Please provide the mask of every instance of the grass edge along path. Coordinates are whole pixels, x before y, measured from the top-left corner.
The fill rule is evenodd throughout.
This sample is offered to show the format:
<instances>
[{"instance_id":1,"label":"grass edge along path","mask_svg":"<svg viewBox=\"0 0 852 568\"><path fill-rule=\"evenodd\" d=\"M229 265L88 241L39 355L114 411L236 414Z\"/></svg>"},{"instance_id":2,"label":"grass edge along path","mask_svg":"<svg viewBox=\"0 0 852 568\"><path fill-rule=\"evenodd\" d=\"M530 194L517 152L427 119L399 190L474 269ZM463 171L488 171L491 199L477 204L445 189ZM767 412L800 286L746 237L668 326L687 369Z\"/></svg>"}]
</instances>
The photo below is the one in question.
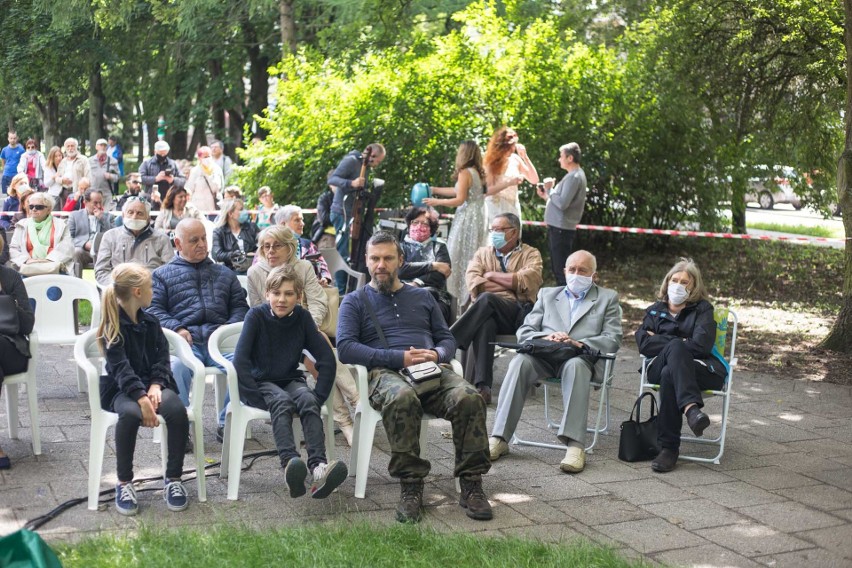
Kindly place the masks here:
<instances>
[{"instance_id":1,"label":"grass edge along path","mask_svg":"<svg viewBox=\"0 0 852 568\"><path fill-rule=\"evenodd\" d=\"M151 528L143 525L135 535L105 534L85 539L75 544L57 544L55 549L64 567L119 567L130 566L163 568L238 566L332 566L407 567L466 566L490 567L505 566L575 566L608 568L649 566L643 560L627 560L614 550L593 544L583 539L560 545L513 537L495 538L474 534L436 532L432 529L412 525L370 526L364 523L315 524L264 531L233 527L218 527L208 531L184 528L176 529Z\"/></svg>"}]
</instances>

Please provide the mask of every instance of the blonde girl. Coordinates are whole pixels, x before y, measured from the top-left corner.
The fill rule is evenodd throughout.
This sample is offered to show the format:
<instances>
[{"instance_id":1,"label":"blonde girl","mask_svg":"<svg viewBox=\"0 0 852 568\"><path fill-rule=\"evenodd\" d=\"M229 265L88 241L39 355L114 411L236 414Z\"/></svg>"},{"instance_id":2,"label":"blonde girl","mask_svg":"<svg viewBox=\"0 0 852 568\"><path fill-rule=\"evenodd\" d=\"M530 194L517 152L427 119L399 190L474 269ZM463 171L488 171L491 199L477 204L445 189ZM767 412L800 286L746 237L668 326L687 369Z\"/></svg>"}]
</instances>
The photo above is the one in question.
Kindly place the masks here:
<instances>
[{"instance_id":1,"label":"blonde girl","mask_svg":"<svg viewBox=\"0 0 852 568\"><path fill-rule=\"evenodd\" d=\"M111 274L112 284L105 289L102 299L103 318L98 330L98 339L106 360L106 376L101 379L101 403L104 410L117 413L119 417L115 432L118 483L116 487L115 506L121 515L135 515L138 510L137 496L133 486L133 458L139 426L156 427L158 423L157 413L164 418L168 431L168 453L164 493L167 508L172 511L183 511L188 505L187 493L181 481L185 446L188 434L188 420L185 408L179 397L170 366L169 345L158 320L144 311L151 303L153 290L151 275L143 266L133 263L123 263L114 268Z\"/></svg>"}]
</instances>

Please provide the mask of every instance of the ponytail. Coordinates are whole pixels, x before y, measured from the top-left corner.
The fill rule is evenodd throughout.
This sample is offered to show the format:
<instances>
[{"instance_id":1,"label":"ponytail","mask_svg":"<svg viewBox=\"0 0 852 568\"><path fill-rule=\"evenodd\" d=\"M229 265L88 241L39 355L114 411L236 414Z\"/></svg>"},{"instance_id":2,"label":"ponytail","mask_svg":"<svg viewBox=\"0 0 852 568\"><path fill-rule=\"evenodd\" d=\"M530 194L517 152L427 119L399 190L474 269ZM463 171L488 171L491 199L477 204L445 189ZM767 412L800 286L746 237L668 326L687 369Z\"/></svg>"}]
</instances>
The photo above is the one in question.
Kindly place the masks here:
<instances>
[{"instance_id":1,"label":"ponytail","mask_svg":"<svg viewBox=\"0 0 852 568\"><path fill-rule=\"evenodd\" d=\"M108 347L117 342L121 337L119 321L119 306L116 296L115 285L111 284L103 292L101 301L102 315L102 319L98 329L97 334L102 351L105 352Z\"/></svg>"},{"instance_id":2,"label":"ponytail","mask_svg":"<svg viewBox=\"0 0 852 568\"><path fill-rule=\"evenodd\" d=\"M104 290L101 301L102 307L102 319L97 331L97 335L102 350L105 351L109 347L122 339L120 328L119 301L126 301L130 299L133 288L140 288L150 281L151 275L145 267L136 263L122 263L115 267L111 274L113 283Z\"/></svg>"}]
</instances>

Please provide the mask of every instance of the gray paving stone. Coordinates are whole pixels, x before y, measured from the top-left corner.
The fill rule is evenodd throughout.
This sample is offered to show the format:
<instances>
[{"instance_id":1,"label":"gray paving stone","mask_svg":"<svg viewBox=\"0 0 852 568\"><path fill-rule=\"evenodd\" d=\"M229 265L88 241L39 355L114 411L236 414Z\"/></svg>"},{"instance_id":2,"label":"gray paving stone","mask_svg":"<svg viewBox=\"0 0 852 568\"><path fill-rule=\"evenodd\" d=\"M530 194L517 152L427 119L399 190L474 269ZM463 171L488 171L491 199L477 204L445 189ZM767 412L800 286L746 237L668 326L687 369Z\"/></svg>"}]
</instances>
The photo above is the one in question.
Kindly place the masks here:
<instances>
[{"instance_id":1,"label":"gray paving stone","mask_svg":"<svg viewBox=\"0 0 852 568\"><path fill-rule=\"evenodd\" d=\"M634 504L639 505L650 503L658 503L670 501L680 501L692 498L690 494L658 479L643 479L639 480L601 484L597 486Z\"/></svg>"},{"instance_id":2,"label":"gray paving stone","mask_svg":"<svg viewBox=\"0 0 852 568\"><path fill-rule=\"evenodd\" d=\"M811 477L847 491L852 491L852 472L850 472L849 468L844 468L838 469L816 471L810 473Z\"/></svg>"},{"instance_id":3,"label":"gray paving stone","mask_svg":"<svg viewBox=\"0 0 852 568\"><path fill-rule=\"evenodd\" d=\"M688 489L694 494L728 508L784 501L783 497L743 482L732 482L719 484L693 487Z\"/></svg>"},{"instance_id":4,"label":"gray paving stone","mask_svg":"<svg viewBox=\"0 0 852 568\"><path fill-rule=\"evenodd\" d=\"M680 527L690 531L698 529L732 524L747 521L746 517L736 512L705 499L694 499L692 500L643 505L642 508L652 514Z\"/></svg>"},{"instance_id":5,"label":"gray paving stone","mask_svg":"<svg viewBox=\"0 0 852 568\"><path fill-rule=\"evenodd\" d=\"M708 540L737 552L748 557L785 552L814 547L808 542L783 533L764 525L754 522L706 529L699 529L694 533Z\"/></svg>"},{"instance_id":6,"label":"gray paving stone","mask_svg":"<svg viewBox=\"0 0 852 568\"><path fill-rule=\"evenodd\" d=\"M599 496L580 498L563 501L552 502L553 506L558 508L571 517L586 525L593 526L618 522L648 518L650 513L623 499L610 495Z\"/></svg>"},{"instance_id":7,"label":"gray paving stone","mask_svg":"<svg viewBox=\"0 0 852 568\"><path fill-rule=\"evenodd\" d=\"M662 519L657 518L644 520L630 521L595 527L600 532L645 554L667 550L697 546L706 543L703 539Z\"/></svg>"},{"instance_id":8,"label":"gray paving stone","mask_svg":"<svg viewBox=\"0 0 852 568\"><path fill-rule=\"evenodd\" d=\"M797 536L818 546L837 556L844 558L848 561L852 560L852 528L848 523L842 527L837 527L825 528L796 533Z\"/></svg>"},{"instance_id":9,"label":"gray paving stone","mask_svg":"<svg viewBox=\"0 0 852 568\"><path fill-rule=\"evenodd\" d=\"M785 497L824 511L831 511L848 508L852 507L852 493L829 485L816 485L818 486L805 487L780 490L776 493Z\"/></svg>"},{"instance_id":10,"label":"gray paving stone","mask_svg":"<svg viewBox=\"0 0 852 568\"><path fill-rule=\"evenodd\" d=\"M848 525L848 522L835 516L815 510L798 503L789 502L776 503L746 507L737 509L738 512L753 518L759 522L781 531L789 533L840 525Z\"/></svg>"},{"instance_id":11,"label":"gray paving stone","mask_svg":"<svg viewBox=\"0 0 852 568\"><path fill-rule=\"evenodd\" d=\"M520 493L527 494L546 501L559 500L605 494L603 490L581 479L584 474L569 475L564 473L554 476L532 476L526 480L513 480L512 483Z\"/></svg>"},{"instance_id":12,"label":"gray paving stone","mask_svg":"<svg viewBox=\"0 0 852 568\"><path fill-rule=\"evenodd\" d=\"M729 475L753 485L764 489L771 490L818 485L820 481L805 476L794 473L781 467L773 466L731 471Z\"/></svg>"},{"instance_id":13,"label":"gray paving stone","mask_svg":"<svg viewBox=\"0 0 852 568\"><path fill-rule=\"evenodd\" d=\"M586 540L586 537L574 529L563 524L538 524L540 525L505 528L499 531L506 536L517 537L545 542L564 544L581 540Z\"/></svg>"},{"instance_id":14,"label":"gray paving stone","mask_svg":"<svg viewBox=\"0 0 852 568\"><path fill-rule=\"evenodd\" d=\"M694 547L668 551L654 555L655 559L669 566L678 566L702 568L711 566L715 568L756 568L763 565L715 544L706 544Z\"/></svg>"},{"instance_id":15,"label":"gray paving stone","mask_svg":"<svg viewBox=\"0 0 852 568\"><path fill-rule=\"evenodd\" d=\"M756 557L755 559L767 566L775 568L801 568L806 566L810 566L822 568L848 568L850 564L849 560L842 558L822 549L813 548L805 550L795 551L787 553Z\"/></svg>"}]
</instances>

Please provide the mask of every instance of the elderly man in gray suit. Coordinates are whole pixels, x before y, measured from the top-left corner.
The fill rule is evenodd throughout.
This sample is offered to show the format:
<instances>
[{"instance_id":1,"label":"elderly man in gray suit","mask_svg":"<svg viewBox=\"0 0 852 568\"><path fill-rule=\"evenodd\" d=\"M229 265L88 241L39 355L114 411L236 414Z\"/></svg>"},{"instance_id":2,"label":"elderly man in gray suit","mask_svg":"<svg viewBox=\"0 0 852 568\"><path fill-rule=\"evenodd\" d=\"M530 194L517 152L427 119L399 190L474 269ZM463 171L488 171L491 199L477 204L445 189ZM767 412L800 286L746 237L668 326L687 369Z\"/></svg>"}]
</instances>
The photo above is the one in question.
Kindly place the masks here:
<instances>
[{"instance_id":1,"label":"elderly man in gray suit","mask_svg":"<svg viewBox=\"0 0 852 568\"><path fill-rule=\"evenodd\" d=\"M542 288L533 309L517 332L518 342L534 338L570 343L578 347L585 345L605 353L617 352L622 339L621 310L616 292L596 285L596 258L590 253L581 249L569 256L565 264L566 287ZM494 461L509 453L508 442L513 436L531 388L539 379L558 375L561 379L564 412L557 435L567 447L566 454L559 468L566 473L577 473L583 470L585 463L584 441L587 425L590 382L595 375L604 373L604 360L593 365L581 356L569 359L558 367L547 361L531 355L518 354L511 361L501 388L491 437L489 441L490 457Z\"/></svg>"},{"instance_id":2,"label":"elderly man in gray suit","mask_svg":"<svg viewBox=\"0 0 852 568\"><path fill-rule=\"evenodd\" d=\"M98 234L102 235L114 226L114 217L105 210L105 200L103 192L92 187L83 194L83 208L70 214L68 221L68 228L74 244L75 250L73 257L73 272L76 277L81 278L83 269L93 263L96 252L95 247L95 241Z\"/></svg>"}]
</instances>

